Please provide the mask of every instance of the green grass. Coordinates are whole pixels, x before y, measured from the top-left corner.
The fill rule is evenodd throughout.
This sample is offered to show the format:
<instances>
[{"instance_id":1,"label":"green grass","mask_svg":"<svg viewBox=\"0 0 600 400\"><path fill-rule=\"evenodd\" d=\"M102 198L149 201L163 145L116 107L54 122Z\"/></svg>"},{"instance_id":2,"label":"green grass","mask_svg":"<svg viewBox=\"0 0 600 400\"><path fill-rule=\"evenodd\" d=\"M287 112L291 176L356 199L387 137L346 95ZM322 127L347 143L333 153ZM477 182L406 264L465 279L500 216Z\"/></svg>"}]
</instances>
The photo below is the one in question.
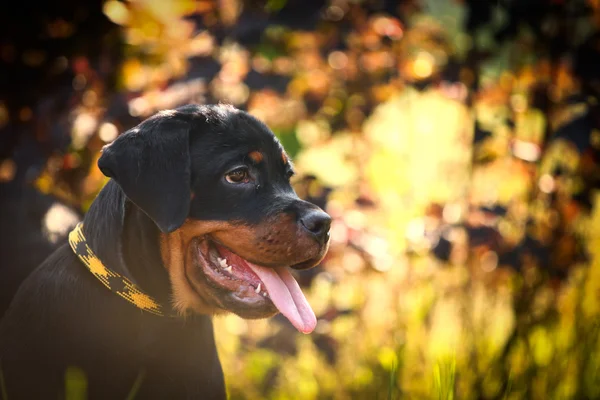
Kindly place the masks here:
<instances>
[{"instance_id":1,"label":"green grass","mask_svg":"<svg viewBox=\"0 0 600 400\"><path fill-rule=\"evenodd\" d=\"M434 367L434 393L438 400L453 400L455 391L456 365L455 359L449 362L438 362Z\"/></svg>"}]
</instances>

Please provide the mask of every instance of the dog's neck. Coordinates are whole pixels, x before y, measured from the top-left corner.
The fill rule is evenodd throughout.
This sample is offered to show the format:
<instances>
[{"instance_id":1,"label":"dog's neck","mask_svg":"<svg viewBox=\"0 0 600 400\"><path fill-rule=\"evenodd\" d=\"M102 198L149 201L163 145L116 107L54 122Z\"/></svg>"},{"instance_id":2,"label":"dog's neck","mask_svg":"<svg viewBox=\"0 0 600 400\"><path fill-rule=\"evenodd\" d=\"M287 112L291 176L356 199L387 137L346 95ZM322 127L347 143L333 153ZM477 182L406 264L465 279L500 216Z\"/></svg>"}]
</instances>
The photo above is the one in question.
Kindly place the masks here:
<instances>
[{"instance_id":1,"label":"dog's neck","mask_svg":"<svg viewBox=\"0 0 600 400\"><path fill-rule=\"evenodd\" d=\"M171 308L170 299L171 293L169 276L162 263L159 242L159 231L153 221L136 206L130 202L116 182L110 180L99 194L97 200L93 202L84 220L84 233L91 248L105 265L109 268L133 281L145 292L161 303L166 310Z\"/></svg>"}]
</instances>

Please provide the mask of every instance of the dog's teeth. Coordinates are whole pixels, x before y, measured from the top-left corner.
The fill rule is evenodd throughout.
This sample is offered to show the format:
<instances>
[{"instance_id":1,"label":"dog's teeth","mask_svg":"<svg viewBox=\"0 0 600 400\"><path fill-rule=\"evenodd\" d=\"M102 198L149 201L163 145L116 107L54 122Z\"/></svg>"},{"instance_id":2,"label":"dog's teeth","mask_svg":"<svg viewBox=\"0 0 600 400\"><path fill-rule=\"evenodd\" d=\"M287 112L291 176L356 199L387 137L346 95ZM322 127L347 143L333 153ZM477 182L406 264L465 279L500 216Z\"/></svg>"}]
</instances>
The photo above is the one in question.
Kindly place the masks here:
<instances>
[{"instance_id":1,"label":"dog's teeth","mask_svg":"<svg viewBox=\"0 0 600 400\"><path fill-rule=\"evenodd\" d=\"M228 266L227 260L222 258L218 258L218 261L221 267L222 268L226 269Z\"/></svg>"},{"instance_id":2,"label":"dog's teeth","mask_svg":"<svg viewBox=\"0 0 600 400\"><path fill-rule=\"evenodd\" d=\"M262 294L264 297L267 297L267 292L263 291Z\"/></svg>"},{"instance_id":3,"label":"dog's teeth","mask_svg":"<svg viewBox=\"0 0 600 400\"><path fill-rule=\"evenodd\" d=\"M255 293L259 294L261 289L261 284L260 282L255 290Z\"/></svg>"},{"instance_id":4,"label":"dog's teeth","mask_svg":"<svg viewBox=\"0 0 600 400\"><path fill-rule=\"evenodd\" d=\"M233 272L232 271L232 266L228 266L226 267L222 267L229 273Z\"/></svg>"}]
</instances>

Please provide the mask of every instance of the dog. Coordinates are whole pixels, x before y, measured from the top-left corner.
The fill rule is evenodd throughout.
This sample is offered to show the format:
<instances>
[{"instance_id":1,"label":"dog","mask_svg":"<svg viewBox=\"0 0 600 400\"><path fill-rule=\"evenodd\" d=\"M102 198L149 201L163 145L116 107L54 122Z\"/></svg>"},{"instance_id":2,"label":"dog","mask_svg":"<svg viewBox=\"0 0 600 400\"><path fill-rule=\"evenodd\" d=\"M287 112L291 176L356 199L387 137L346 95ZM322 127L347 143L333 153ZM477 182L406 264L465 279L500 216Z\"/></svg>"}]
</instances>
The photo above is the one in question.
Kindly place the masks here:
<instances>
[{"instance_id":1,"label":"dog","mask_svg":"<svg viewBox=\"0 0 600 400\"><path fill-rule=\"evenodd\" d=\"M223 374L215 344L211 315L232 312L245 319L267 318L281 312L300 332L309 333L316 327L316 317L289 269L304 270L317 265L327 253L331 218L320 208L297 197L289 181L295 170L283 147L266 125L245 112L226 105L190 105L159 112L104 147L97 166L109 178L80 224L65 243L23 281L0 324L0 373L8 399L65 397L65 382L78 370L89 399L143 398L186 399L222 399L226 397Z\"/></svg>"}]
</instances>

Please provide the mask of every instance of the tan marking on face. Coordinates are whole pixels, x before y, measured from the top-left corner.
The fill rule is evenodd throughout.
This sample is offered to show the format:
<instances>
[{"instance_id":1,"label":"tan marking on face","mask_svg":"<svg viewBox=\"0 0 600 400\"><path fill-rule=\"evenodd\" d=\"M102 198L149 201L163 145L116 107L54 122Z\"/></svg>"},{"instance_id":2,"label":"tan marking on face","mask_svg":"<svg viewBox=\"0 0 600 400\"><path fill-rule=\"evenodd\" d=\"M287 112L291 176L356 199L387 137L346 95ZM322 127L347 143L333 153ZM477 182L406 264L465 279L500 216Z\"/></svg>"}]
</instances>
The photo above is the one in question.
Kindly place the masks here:
<instances>
[{"instance_id":1,"label":"tan marking on face","mask_svg":"<svg viewBox=\"0 0 600 400\"><path fill-rule=\"evenodd\" d=\"M257 164L261 162L264 158L263 154L259 151L253 151L249 153L249 157L253 160L253 162Z\"/></svg>"},{"instance_id":2,"label":"tan marking on face","mask_svg":"<svg viewBox=\"0 0 600 400\"><path fill-rule=\"evenodd\" d=\"M260 265L275 267L289 266L318 255L319 247L312 238L302 233L294 218L288 215L284 215L276 218L272 218L258 225L251 226L245 225L232 226L231 229L214 232L211 236L221 244L225 246L243 258Z\"/></svg>"},{"instance_id":3,"label":"tan marking on face","mask_svg":"<svg viewBox=\"0 0 600 400\"><path fill-rule=\"evenodd\" d=\"M283 163L286 165L288 164L288 158L285 152L286 151L282 151L281 155Z\"/></svg>"},{"instance_id":4,"label":"tan marking on face","mask_svg":"<svg viewBox=\"0 0 600 400\"><path fill-rule=\"evenodd\" d=\"M253 226L219 221L202 221L189 219L177 230L168 234L161 234L160 241L161 254L170 278L173 294L172 305L181 315L191 310L197 313L211 315L222 312L226 309L217 292L205 282L195 279L191 283L189 271L197 271L195 257L198 250L197 239L207 235L213 240L247 260L260 265L275 267L285 267L302 263L307 267L315 265L321 260L326 251L300 229L293 216L287 215L280 215Z\"/></svg>"},{"instance_id":5,"label":"tan marking on face","mask_svg":"<svg viewBox=\"0 0 600 400\"><path fill-rule=\"evenodd\" d=\"M173 293L172 302L173 307L179 314L184 315L189 309L201 314L212 315L219 312L217 308L211 305L207 298L208 294L200 293L191 287L185 272L186 265L189 266L193 263L192 258L192 253L193 249L192 240L196 237L201 236L214 230L219 228L219 223L214 223L208 222L204 224L190 223L188 220L180 229L168 234L160 233L160 247L163 263L168 272L170 279Z\"/></svg>"}]
</instances>

